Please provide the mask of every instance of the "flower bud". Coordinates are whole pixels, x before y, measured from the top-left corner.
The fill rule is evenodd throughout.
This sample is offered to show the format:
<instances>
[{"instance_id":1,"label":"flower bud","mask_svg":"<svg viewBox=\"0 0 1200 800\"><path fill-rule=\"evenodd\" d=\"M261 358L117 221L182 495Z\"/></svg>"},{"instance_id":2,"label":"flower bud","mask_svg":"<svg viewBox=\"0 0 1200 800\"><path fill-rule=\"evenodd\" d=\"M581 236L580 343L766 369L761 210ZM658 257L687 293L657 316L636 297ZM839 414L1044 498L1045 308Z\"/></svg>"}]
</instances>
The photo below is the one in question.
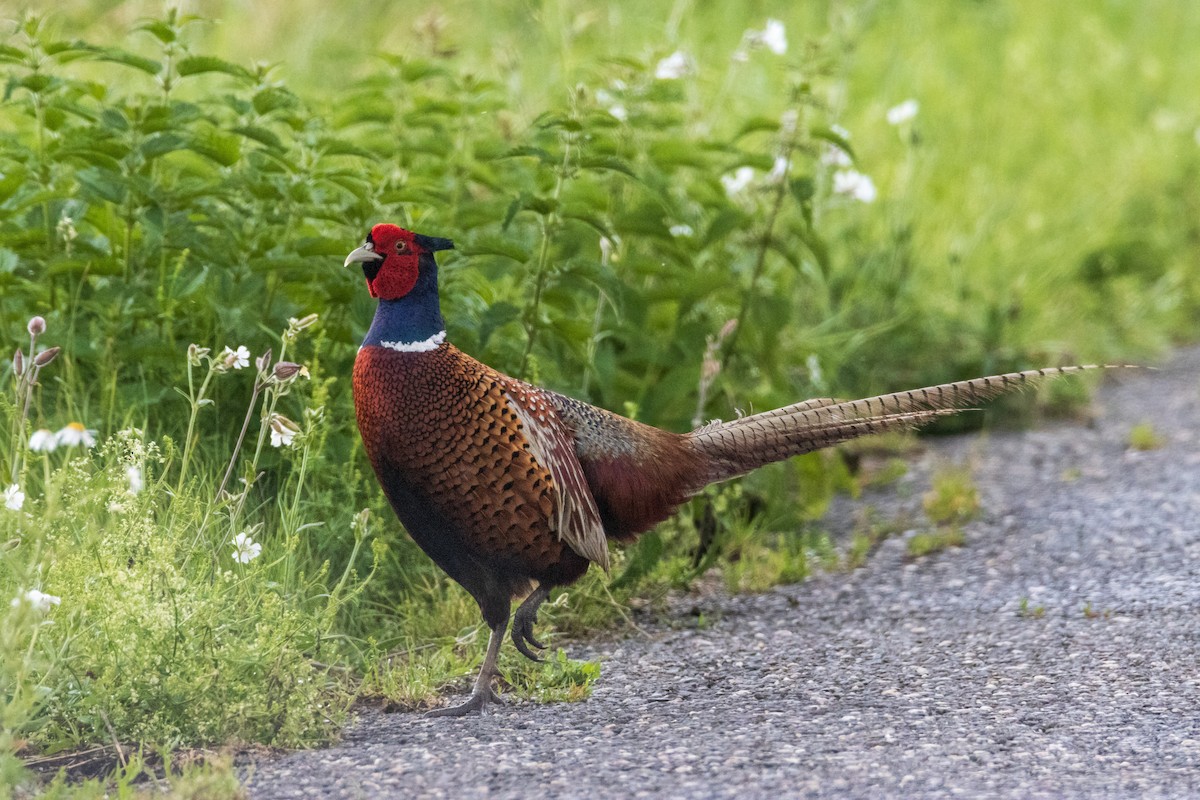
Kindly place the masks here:
<instances>
[{"instance_id":1,"label":"flower bud","mask_svg":"<svg viewBox=\"0 0 1200 800\"><path fill-rule=\"evenodd\" d=\"M260 373L265 373L267 370L271 362L272 353L271 349L269 349L259 357L255 362L257 368Z\"/></svg>"},{"instance_id":2,"label":"flower bud","mask_svg":"<svg viewBox=\"0 0 1200 800\"><path fill-rule=\"evenodd\" d=\"M57 356L62 348L56 346L43 351L35 356L33 362L36 367L40 369L50 364Z\"/></svg>"},{"instance_id":3,"label":"flower bud","mask_svg":"<svg viewBox=\"0 0 1200 800\"><path fill-rule=\"evenodd\" d=\"M44 332L46 328L46 323L43 317L39 316L34 316L28 321L27 328L28 331L31 336L37 336Z\"/></svg>"},{"instance_id":4,"label":"flower bud","mask_svg":"<svg viewBox=\"0 0 1200 800\"><path fill-rule=\"evenodd\" d=\"M289 326L297 331L304 330L317 322L319 318L319 314L313 313L299 319L293 318L289 318Z\"/></svg>"},{"instance_id":5,"label":"flower bud","mask_svg":"<svg viewBox=\"0 0 1200 800\"><path fill-rule=\"evenodd\" d=\"M273 375L275 380L281 383L290 381L298 375L308 377L308 371L306 367L292 362L286 362L280 361L274 367Z\"/></svg>"},{"instance_id":6,"label":"flower bud","mask_svg":"<svg viewBox=\"0 0 1200 800\"><path fill-rule=\"evenodd\" d=\"M19 347L15 352L12 360L14 375L19 376L24 375L24 355Z\"/></svg>"},{"instance_id":7,"label":"flower bud","mask_svg":"<svg viewBox=\"0 0 1200 800\"><path fill-rule=\"evenodd\" d=\"M188 363L192 366L197 367L201 365L202 359L209 354L211 348L202 347L194 343L189 345L187 353Z\"/></svg>"}]
</instances>

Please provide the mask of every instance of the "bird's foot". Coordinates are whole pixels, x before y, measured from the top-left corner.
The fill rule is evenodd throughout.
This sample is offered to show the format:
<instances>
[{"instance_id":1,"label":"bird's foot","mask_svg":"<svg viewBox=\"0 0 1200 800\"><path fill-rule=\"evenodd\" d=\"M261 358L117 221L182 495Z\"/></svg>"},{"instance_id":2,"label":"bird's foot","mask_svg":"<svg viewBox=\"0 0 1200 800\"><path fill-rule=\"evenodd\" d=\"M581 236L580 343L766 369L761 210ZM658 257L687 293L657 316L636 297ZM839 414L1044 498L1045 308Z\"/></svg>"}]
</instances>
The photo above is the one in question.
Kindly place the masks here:
<instances>
[{"instance_id":1,"label":"bird's foot","mask_svg":"<svg viewBox=\"0 0 1200 800\"><path fill-rule=\"evenodd\" d=\"M539 607L549 595L549 589L539 586L518 608L514 616L511 631L511 637L515 646L520 653L535 662L541 662L542 658L529 649L529 645L542 651L547 648L533 636L533 628L536 622Z\"/></svg>"},{"instance_id":2,"label":"bird's foot","mask_svg":"<svg viewBox=\"0 0 1200 800\"><path fill-rule=\"evenodd\" d=\"M518 651L528 658L536 662L541 662L543 659L529 649L528 644L539 650L545 650L546 646L538 641L533 634L533 626L536 620L536 610L528 616L518 614L514 620L511 635L512 640Z\"/></svg>"},{"instance_id":3,"label":"bird's foot","mask_svg":"<svg viewBox=\"0 0 1200 800\"><path fill-rule=\"evenodd\" d=\"M482 716L485 712L486 707L489 702L504 703L500 696L490 687L484 687L481 689L477 688L466 702L457 706L435 709L425 713L424 718L461 717L477 712Z\"/></svg>"}]
</instances>

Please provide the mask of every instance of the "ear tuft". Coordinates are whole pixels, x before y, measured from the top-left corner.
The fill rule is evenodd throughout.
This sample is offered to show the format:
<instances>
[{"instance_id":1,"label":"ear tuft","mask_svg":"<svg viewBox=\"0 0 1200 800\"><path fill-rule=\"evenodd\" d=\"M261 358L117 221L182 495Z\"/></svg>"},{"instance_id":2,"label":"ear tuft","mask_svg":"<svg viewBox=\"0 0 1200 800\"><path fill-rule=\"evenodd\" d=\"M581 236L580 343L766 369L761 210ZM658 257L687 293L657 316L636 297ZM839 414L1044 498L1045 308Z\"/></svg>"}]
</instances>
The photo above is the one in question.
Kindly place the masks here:
<instances>
[{"instance_id":1,"label":"ear tuft","mask_svg":"<svg viewBox=\"0 0 1200 800\"><path fill-rule=\"evenodd\" d=\"M454 249L454 245L451 239L432 237L419 234L414 234L413 241L424 250L431 252Z\"/></svg>"}]
</instances>

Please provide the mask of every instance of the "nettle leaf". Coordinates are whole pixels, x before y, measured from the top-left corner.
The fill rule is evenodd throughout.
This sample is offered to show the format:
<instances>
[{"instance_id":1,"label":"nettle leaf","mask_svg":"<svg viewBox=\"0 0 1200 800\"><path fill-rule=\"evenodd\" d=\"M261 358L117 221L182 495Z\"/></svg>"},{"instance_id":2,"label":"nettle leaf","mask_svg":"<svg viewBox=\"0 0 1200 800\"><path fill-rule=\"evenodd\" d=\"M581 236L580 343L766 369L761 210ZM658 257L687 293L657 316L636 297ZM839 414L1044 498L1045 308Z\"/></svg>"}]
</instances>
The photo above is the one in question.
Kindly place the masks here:
<instances>
[{"instance_id":1,"label":"nettle leaf","mask_svg":"<svg viewBox=\"0 0 1200 800\"><path fill-rule=\"evenodd\" d=\"M773 133L779 130L780 126L779 119L762 116L756 116L745 121L739 128L733 138L733 142L753 133L764 132L769 132Z\"/></svg>"},{"instance_id":2,"label":"nettle leaf","mask_svg":"<svg viewBox=\"0 0 1200 800\"><path fill-rule=\"evenodd\" d=\"M299 99L289 90L279 87L266 87L255 94L252 102L256 112L263 115L282 109L290 109L299 105Z\"/></svg>"},{"instance_id":3,"label":"nettle leaf","mask_svg":"<svg viewBox=\"0 0 1200 800\"><path fill-rule=\"evenodd\" d=\"M118 48L101 48L95 56L99 60L121 64L141 71L156 77L162 70L162 63Z\"/></svg>"},{"instance_id":4,"label":"nettle leaf","mask_svg":"<svg viewBox=\"0 0 1200 800\"><path fill-rule=\"evenodd\" d=\"M552 129L558 129L578 133L584 130L581 122L577 119L550 112L546 112L533 121L533 125L538 128L547 130Z\"/></svg>"},{"instance_id":5,"label":"nettle leaf","mask_svg":"<svg viewBox=\"0 0 1200 800\"><path fill-rule=\"evenodd\" d=\"M528 249L512 238L498 236L486 235L472 240L467 244L460 248L464 255L470 256L483 255L493 255L505 257L521 264L529 263L533 255Z\"/></svg>"},{"instance_id":6,"label":"nettle leaf","mask_svg":"<svg viewBox=\"0 0 1200 800\"><path fill-rule=\"evenodd\" d=\"M188 77L199 74L214 72L225 74L244 81L251 81L255 79L250 71L239 65L211 56L188 56L179 61L176 68L180 77Z\"/></svg>"},{"instance_id":7,"label":"nettle leaf","mask_svg":"<svg viewBox=\"0 0 1200 800\"><path fill-rule=\"evenodd\" d=\"M552 164L557 163L557 159L545 149L532 146L517 146L495 157L498 160L511 158L528 157L536 158L540 162L544 164Z\"/></svg>"},{"instance_id":8,"label":"nettle leaf","mask_svg":"<svg viewBox=\"0 0 1200 800\"><path fill-rule=\"evenodd\" d=\"M594 215L584 211L570 210L564 210L562 218L575 220L584 224L591 228L601 235L611 239L614 235L610 225L602 219Z\"/></svg>"},{"instance_id":9,"label":"nettle leaf","mask_svg":"<svg viewBox=\"0 0 1200 800\"><path fill-rule=\"evenodd\" d=\"M814 138L829 142L847 154L853 159L856 158L852 147L846 138L830 128L821 126L816 126L809 131Z\"/></svg>"},{"instance_id":10,"label":"nettle leaf","mask_svg":"<svg viewBox=\"0 0 1200 800\"><path fill-rule=\"evenodd\" d=\"M129 123L124 113L118 109L109 107L103 110L100 116L100 121L103 126L112 130L124 132L129 129Z\"/></svg>"},{"instance_id":11,"label":"nettle leaf","mask_svg":"<svg viewBox=\"0 0 1200 800\"><path fill-rule=\"evenodd\" d=\"M192 134L185 148L227 167L237 163L241 156L240 138L214 129L209 129Z\"/></svg>"},{"instance_id":12,"label":"nettle leaf","mask_svg":"<svg viewBox=\"0 0 1200 800\"><path fill-rule=\"evenodd\" d=\"M809 202L815 196L816 186L814 179L810 176L804 176L790 181L789 186L792 194L799 203L803 204Z\"/></svg>"},{"instance_id":13,"label":"nettle leaf","mask_svg":"<svg viewBox=\"0 0 1200 800\"><path fill-rule=\"evenodd\" d=\"M99 167L90 167L78 171L75 176L77 181L92 195L113 204L121 204L126 198L128 183L121 175Z\"/></svg>"},{"instance_id":14,"label":"nettle leaf","mask_svg":"<svg viewBox=\"0 0 1200 800\"><path fill-rule=\"evenodd\" d=\"M325 137L319 141L318 148L325 155L348 155L373 160L376 156L369 151L344 139L332 137Z\"/></svg>"},{"instance_id":15,"label":"nettle leaf","mask_svg":"<svg viewBox=\"0 0 1200 800\"><path fill-rule=\"evenodd\" d=\"M744 213L730 208L726 208L719 212L713 219L704 233L702 240L702 247L705 248L723 239L742 225L746 217Z\"/></svg>"},{"instance_id":16,"label":"nettle leaf","mask_svg":"<svg viewBox=\"0 0 1200 800\"><path fill-rule=\"evenodd\" d=\"M605 156L601 157L586 157L579 160L579 165L582 169L594 171L616 171L636 180L638 176L630 165L621 159L613 156Z\"/></svg>"},{"instance_id":17,"label":"nettle leaf","mask_svg":"<svg viewBox=\"0 0 1200 800\"><path fill-rule=\"evenodd\" d=\"M504 326L519 319L522 313L520 308L511 303L502 301L491 305L484 311L479 320L478 335L480 348L485 347L495 331Z\"/></svg>"},{"instance_id":18,"label":"nettle leaf","mask_svg":"<svg viewBox=\"0 0 1200 800\"><path fill-rule=\"evenodd\" d=\"M135 27L133 30L147 32L158 38L163 44L174 43L177 39L176 29L167 23L159 20L148 20Z\"/></svg>"},{"instance_id":19,"label":"nettle leaf","mask_svg":"<svg viewBox=\"0 0 1200 800\"><path fill-rule=\"evenodd\" d=\"M51 42L43 45L43 50L54 59L56 63L64 64L87 56L97 51L97 47L78 40L68 42L64 41Z\"/></svg>"},{"instance_id":20,"label":"nettle leaf","mask_svg":"<svg viewBox=\"0 0 1200 800\"><path fill-rule=\"evenodd\" d=\"M143 156L148 160L156 158L171 152L186 148L187 143L184 138L173 133L158 133L146 138L142 143L139 148Z\"/></svg>"},{"instance_id":21,"label":"nettle leaf","mask_svg":"<svg viewBox=\"0 0 1200 800\"><path fill-rule=\"evenodd\" d=\"M0 44L0 63L22 64L26 63L26 53L18 48L7 45Z\"/></svg>"},{"instance_id":22,"label":"nettle leaf","mask_svg":"<svg viewBox=\"0 0 1200 800\"><path fill-rule=\"evenodd\" d=\"M56 77L42 73L36 73L17 78L11 78L6 86L5 99L8 99L16 88L22 88L32 93L44 93L62 86L63 82Z\"/></svg>"}]
</instances>

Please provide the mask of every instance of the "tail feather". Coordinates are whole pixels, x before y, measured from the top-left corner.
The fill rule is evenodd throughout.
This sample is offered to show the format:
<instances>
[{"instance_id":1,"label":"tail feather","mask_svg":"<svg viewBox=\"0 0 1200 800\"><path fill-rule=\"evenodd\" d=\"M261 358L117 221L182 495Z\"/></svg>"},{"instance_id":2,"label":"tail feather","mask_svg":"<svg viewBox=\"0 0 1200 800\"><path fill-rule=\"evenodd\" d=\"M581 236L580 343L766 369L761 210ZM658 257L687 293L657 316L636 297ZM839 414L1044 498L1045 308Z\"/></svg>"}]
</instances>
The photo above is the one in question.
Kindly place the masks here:
<instances>
[{"instance_id":1,"label":"tail feather","mask_svg":"<svg viewBox=\"0 0 1200 800\"><path fill-rule=\"evenodd\" d=\"M711 466L707 478L710 483L741 475L763 465L867 435L921 427L939 417L952 414L1004 394L1033 386L1048 378L1106 367L1087 365L1023 371L979 378L845 402L827 398L814 399L726 422L711 424L686 435L690 445L704 455Z\"/></svg>"}]
</instances>

